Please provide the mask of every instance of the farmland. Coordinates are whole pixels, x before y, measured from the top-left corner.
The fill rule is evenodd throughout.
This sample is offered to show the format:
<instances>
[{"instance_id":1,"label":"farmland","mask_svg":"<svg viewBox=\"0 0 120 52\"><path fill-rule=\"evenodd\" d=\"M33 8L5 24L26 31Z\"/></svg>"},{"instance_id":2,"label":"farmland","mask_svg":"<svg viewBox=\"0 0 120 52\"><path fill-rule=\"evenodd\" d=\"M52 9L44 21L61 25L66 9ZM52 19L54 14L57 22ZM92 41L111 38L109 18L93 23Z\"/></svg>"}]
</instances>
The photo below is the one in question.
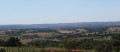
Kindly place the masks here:
<instances>
[{"instance_id":1,"label":"farmland","mask_svg":"<svg viewBox=\"0 0 120 52\"><path fill-rule=\"evenodd\" d=\"M47 52L49 51L60 52L62 51L67 52L71 51L75 52L79 51L77 52L92 52L99 51L101 49L105 50L104 48L108 48L108 50L113 51L118 51L115 49L110 47L118 47L114 45L115 41L116 43L117 41L116 37L117 38L119 39L120 31L120 26L116 25L117 26L99 26L101 27L95 26L93 27L88 25L87 28L85 24L85 26L79 27L73 27L69 26L71 27L54 28L37 28L21 29L17 29L1 30L0 33L0 46L6 48L6 52L22 52L26 51L31 52L41 52L39 51L43 52L43 51ZM104 46L103 49L101 46ZM110 46L111 45L113 46Z\"/></svg>"}]
</instances>

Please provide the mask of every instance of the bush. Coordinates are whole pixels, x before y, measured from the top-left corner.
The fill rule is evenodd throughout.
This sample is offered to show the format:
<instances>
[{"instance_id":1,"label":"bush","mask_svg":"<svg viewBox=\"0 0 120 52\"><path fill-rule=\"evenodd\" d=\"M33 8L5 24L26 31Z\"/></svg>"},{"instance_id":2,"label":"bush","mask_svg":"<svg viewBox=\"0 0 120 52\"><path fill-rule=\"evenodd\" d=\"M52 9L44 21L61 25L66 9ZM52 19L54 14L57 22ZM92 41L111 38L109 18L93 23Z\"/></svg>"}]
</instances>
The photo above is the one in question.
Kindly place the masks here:
<instances>
[{"instance_id":1,"label":"bush","mask_svg":"<svg viewBox=\"0 0 120 52\"><path fill-rule=\"evenodd\" d=\"M0 48L0 52L5 52L5 48L1 47Z\"/></svg>"}]
</instances>

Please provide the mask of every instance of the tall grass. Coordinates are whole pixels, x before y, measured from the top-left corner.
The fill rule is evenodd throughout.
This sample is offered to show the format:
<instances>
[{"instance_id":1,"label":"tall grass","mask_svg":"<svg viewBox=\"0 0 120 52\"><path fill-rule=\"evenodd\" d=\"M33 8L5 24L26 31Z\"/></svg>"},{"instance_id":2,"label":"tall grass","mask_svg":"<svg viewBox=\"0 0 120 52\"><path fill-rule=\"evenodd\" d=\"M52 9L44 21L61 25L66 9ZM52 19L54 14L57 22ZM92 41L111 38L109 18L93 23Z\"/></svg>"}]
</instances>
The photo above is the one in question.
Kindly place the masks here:
<instances>
[{"instance_id":1,"label":"tall grass","mask_svg":"<svg viewBox=\"0 0 120 52\"><path fill-rule=\"evenodd\" d=\"M4 52L95 52L91 50L70 50L58 48L42 48L30 47L5 47L5 49L6 51Z\"/></svg>"},{"instance_id":2,"label":"tall grass","mask_svg":"<svg viewBox=\"0 0 120 52\"><path fill-rule=\"evenodd\" d=\"M31 47L5 47L5 52L41 52L42 50L43 49Z\"/></svg>"}]
</instances>

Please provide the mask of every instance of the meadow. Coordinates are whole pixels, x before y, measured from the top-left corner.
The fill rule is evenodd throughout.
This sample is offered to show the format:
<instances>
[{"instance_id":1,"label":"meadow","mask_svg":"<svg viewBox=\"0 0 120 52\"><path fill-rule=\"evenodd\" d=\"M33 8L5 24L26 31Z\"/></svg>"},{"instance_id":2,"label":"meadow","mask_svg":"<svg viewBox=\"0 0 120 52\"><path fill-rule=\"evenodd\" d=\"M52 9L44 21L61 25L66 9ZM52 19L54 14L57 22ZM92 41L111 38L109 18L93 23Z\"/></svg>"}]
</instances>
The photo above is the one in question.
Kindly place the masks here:
<instances>
[{"instance_id":1,"label":"meadow","mask_svg":"<svg viewBox=\"0 0 120 52\"><path fill-rule=\"evenodd\" d=\"M5 52L96 52L93 50L83 50L71 49L72 50L61 48L42 48L30 47L5 47ZM4 51L3 50L3 52L4 52Z\"/></svg>"}]
</instances>

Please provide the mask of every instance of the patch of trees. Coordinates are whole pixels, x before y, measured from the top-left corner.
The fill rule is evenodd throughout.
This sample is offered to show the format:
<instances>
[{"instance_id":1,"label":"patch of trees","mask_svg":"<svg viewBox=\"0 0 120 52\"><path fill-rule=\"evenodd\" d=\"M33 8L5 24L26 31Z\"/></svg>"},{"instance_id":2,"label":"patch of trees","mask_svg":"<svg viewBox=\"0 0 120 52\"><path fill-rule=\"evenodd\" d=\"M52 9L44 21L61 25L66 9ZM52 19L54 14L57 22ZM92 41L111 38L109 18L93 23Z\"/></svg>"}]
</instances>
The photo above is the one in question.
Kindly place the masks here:
<instances>
[{"instance_id":1,"label":"patch of trees","mask_svg":"<svg viewBox=\"0 0 120 52\"><path fill-rule=\"evenodd\" d=\"M62 40L60 44L59 43L60 47L70 49L79 49L90 50L94 49L99 45L97 44L101 44L101 42L99 41L94 41L91 39L86 39L82 40L76 39L65 39L67 40Z\"/></svg>"},{"instance_id":2,"label":"patch of trees","mask_svg":"<svg viewBox=\"0 0 120 52\"><path fill-rule=\"evenodd\" d=\"M59 32L55 29L50 29L46 28L43 28L39 29L34 29L37 31L33 31L36 33L39 32L54 32L58 33Z\"/></svg>"},{"instance_id":3,"label":"patch of trees","mask_svg":"<svg viewBox=\"0 0 120 52\"><path fill-rule=\"evenodd\" d=\"M71 49L79 49L92 50L96 50L98 52L113 52L111 51L119 52L120 50L120 35L114 35L116 36L112 36L112 39L108 41L97 41L88 39L87 41L87 39L85 40L69 39L68 39L61 41L61 45L60 43L61 47Z\"/></svg>"},{"instance_id":4,"label":"patch of trees","mask_svg":"<svg viewBox=\"0 0 120 52\"><path fill-rule=\"evenodd\" d=\"M0 40L0 46L6 46L11 47L22 46L22 44L18 38L16 37L17 38L13 37L8 38L10 39L3 41L5 40Z\"/></svg>"},{"instance_id":5,"label":"patch of trees","mask_svg":"<svg viewBox=\"0 0 120 52\"><path fill-rule=\"evenodd\" d=\"M5 34L8 35L16 36L17 35L21 35L21 34L26 32L22 30L17 30L19 31L6 31Z\"/></svg>"},{"instance_id":6,"label":"patch of trees","mask_svg":"<svg viewBox=\"0 0 120 52\"><path fill-rule=\"evenodd\" d=\"M40 36L36 35L25 35L20 38L25 39L31 39L36 38L40 38Z\"/></svg>"},{"instance_id":7,"label":"patch of trees","mask_svg":"<svg viewBox=\"0 0 120 52\"><path fill-rule=\"evenodd\" d=\"M76 39L70 38L72 39L66 39L59 41L53 41L51 40L47 41L49 40L44 41L42 40L36 41L31 43L32 46L45 47L59 47L69 49L77 49L90 50L96 50L98 52L113 52L111 51L119 52L120 50L120 35L114 35L116 36L112 36L112 39L107 41L106 40L104 41L99 41L91 39L87 39L79 40L81 39Z\"/></svg>"},{"instance_id":8,"label":"patch of trees","mask_svg":"<svg viewBox=\"0 0 120 52\"><path fill-rule=\"evenodd\" d=\"M72 38L79 38L84 36L81 34L63 34L61 35L54 35L51 37L49 38L52 39L59 39L60 40Z\"/></svg>"},{"instance_id":9,"label":"patch of trees","mask_svg":"<svg viewBox=\"0 0 120 52\"><path fill-rule=\"evenodd\" d=\"M45 28L42 28L38 29L16 29L16 31L11 31L13 30L9 31L6 31L5 33L6 35L10 35L14 36L19 35L26 33L32 33L45 32L49 32L60 33L55 29L51 29ZM26 32L26 31L30 31L30 32ZM33 31L31 31L31 30L32 30Z\"/></svg>"},{"instance_id":10,"label":"patch of trees","mask_svg":"<svg viewBox=\"0 0 120 52\"><path fill-rule=\"evenodd\" d=\"M42 40L36 40L27 44L30 46L33 46L41 48L48 47L58 47L58 43L60 43L58 41L48 40L44 40L40 39Z\"/></svg>"},{"instance_id":11,"label":"patch of trees","mask_svg":"<svg viewBox=\"0 0 120 52\"><path fill-rule=\"evenodd\" d=\"M82 35L82 33L77 33L79 34L64 34L58 35L54 35L50 37L45 38L48 39L55 39L62 40L72 38L76 38L89 37L99 37L103 35L93 34L95 35Z\"/></svg>"}]
</instances>

